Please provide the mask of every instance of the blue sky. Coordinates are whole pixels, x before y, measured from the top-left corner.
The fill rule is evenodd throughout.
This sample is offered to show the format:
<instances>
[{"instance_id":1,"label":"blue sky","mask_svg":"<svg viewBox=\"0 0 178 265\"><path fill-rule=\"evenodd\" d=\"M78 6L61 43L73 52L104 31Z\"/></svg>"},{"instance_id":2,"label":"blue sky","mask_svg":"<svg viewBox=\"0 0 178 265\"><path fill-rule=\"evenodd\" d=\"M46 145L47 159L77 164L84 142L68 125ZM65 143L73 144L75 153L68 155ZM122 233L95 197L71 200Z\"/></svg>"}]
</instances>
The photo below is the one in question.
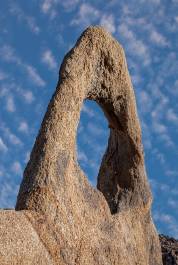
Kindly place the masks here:
<instances>
[{"instance_id":1,"label":"blue sky","mask_svg":"<svg viewBox=\"0 0 178 265\"><path fill-rule=\"evenodd\" d=\"M26 164L49 100L54 91L58 78L58 69L66 52L72 47L83 30L90 25L103 25L122 44L125 50L129 69L136 94L138 110L143 133L146 167L154 198L153 207L153 217L159 232L178 238L178 213L177 209L178 201L178 105L178 0L113 0L109 1L55 0L33 0L29 1L1 0L0 5L0 207L5 208L14 207L17 194L23 171ZM107 122L102 112L94 102L86 101L83 107L77 136L78 150L78 159L82 168L88 176L92 184L95 185L99 165L106 146L109 132Z\"/></svg>"}]
</instances>

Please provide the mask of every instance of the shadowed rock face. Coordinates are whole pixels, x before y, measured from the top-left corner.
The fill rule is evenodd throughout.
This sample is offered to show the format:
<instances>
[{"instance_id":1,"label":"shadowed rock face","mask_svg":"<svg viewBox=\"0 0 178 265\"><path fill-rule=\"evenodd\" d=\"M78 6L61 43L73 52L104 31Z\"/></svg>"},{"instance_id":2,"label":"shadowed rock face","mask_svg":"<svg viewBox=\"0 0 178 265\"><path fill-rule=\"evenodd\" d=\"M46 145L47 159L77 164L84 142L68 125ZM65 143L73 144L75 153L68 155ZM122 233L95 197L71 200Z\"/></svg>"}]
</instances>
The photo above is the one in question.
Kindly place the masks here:
<instances>
[{"instance_id":1,"label":"shadowed rock face","mask_svg":"<svg viewBox=\"0 0 178 265\"><path fill-rule=\"evenodd\" d=\"M161 246L162 251L163 265L178 265L178 240L176 240L173 238L167 237L169 236L160 235L159 238L160 238Z\"/></svg>"},{"instance_id":2,"label":"shadowed rock face","mask_svg":"<svg viewBox=\"0 0 178 265\"><path fill-rule=\"evenodd\" d=\"M127 68L124 52L119 43L108 33L99 27L89 27L82 35L74 47L65 57L60 69L59 80L56 90L50 102L24 174L17 200L16 211L0 211L0 264L26 264L115 265L162 265L159 240L150 213L152 199L145 171L140 127L137 115L134 93ZM77 163L76 146L76 134L82 106L84 99L95 100L103 110L108 121L110 132L107 149L103 157L98 177L97 189L92 187Z\"/></svg>"}]
</instances>

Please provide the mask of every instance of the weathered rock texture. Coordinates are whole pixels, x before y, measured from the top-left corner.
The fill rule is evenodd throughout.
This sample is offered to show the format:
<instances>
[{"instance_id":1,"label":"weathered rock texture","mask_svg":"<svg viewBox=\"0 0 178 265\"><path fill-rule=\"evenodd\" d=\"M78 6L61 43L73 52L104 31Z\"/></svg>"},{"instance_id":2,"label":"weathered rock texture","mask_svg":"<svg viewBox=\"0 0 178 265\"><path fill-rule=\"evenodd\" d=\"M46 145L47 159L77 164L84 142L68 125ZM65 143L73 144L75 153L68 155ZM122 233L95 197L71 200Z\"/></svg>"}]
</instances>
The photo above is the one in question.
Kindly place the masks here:
<instances>
[{"instance_id":1,"label":"weathered rock texture","mask_svg":"<svg viewBox=\"0 0 178 265\"><path fill-rule=\"evenodd\" d=\"M0 264L27 264L114 265L162 265L159 240L150 213L152 199L145 171L140 127L136 109L135 98L127 67L123 49L118 42L100 27L90 27L82 35L74 47L65 57L60 70L59 81L55 93L50 102L38 136L31 154L30 160L25 170L17 200L16 211L1 211L0 216ZM103 110L108 120L110 131L108 146L103 158L99 172L97 189L93 188L80 168L77 161L76 146L76 133L84 98L96 101Z\"/></svg>"},{"instance_id":2,"label":"weathered rock texture","mask_svg":"<svg viewBox=\"0 0 178 265\"><path fill-rule=\"evenodd\" d=\"M169 236L160 235L159 238L160 236L161 247L162 251L163 265L178 265L178 240L176 240L173 238L167 237Z\"/></svg>"}]
</instances>

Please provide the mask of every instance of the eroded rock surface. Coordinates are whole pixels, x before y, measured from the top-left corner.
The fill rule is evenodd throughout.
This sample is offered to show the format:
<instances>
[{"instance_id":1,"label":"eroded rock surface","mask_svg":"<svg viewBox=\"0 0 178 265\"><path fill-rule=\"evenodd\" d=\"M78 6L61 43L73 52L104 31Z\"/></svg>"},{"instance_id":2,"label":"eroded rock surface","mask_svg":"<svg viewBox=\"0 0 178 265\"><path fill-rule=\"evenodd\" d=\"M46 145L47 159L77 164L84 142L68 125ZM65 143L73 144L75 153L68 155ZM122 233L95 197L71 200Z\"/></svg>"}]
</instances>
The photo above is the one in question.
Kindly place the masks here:
<instances>
[{"instance_id":1,"label":"eroded rock surface","mask_svg":"<svg viewBox=\"0 0 178 265\"><path fill-rule=\"evenodd\" d=\"M162 235L160 235L159 238L160 238L162 253L163 261L163 265L178 265L178 240L174 239L174 238Z\"/></svg>"},{"instance_id":2,"label":"eroded rock surface","mask_svg":"<svg viewBox=\"0 0 178 265\"><path fill-rule=\"evenodd\" d=\"M15 211L0 211L0 264L25 264L94 265L162 265L159 239L150 214L152 198L145 171L140 127L136 109L135 97L128 71L123 48L112 36L100 27L89 27L81 36L74 47L65 57L60 69L59 80L56 90L50 102L26 168L19 192ZM83 102L86 99L95 100L103 110L107 118L110 131L108 146L103 157L98 177L97 189L92 187L77 163L76 144L76 134Z\"/></svg>"}]
</instances>

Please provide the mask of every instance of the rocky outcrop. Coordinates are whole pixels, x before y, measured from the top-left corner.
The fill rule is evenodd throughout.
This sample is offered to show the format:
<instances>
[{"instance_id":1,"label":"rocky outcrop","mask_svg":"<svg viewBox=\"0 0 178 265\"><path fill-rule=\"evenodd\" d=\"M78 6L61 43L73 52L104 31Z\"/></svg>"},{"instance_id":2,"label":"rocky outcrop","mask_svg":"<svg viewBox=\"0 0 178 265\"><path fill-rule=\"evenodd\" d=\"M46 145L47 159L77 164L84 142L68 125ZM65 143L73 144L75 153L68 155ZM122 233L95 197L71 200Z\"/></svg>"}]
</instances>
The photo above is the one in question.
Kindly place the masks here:
<instances>
[{"instance_id":1,"label":"rocky outcrop","mask_svg":"<svg viewBox=\"0 0 178 265\"><path fill-rule=\"evenodd\" d=\"M17 200L16 211L0 211L0 264L38 264L103 265L162 265L159 239L151 217L150 210L152 198L145 171L140 125L137 114L134 92L129 75L123 49L119 43L108 33L100 27L89 27L81 36L74 47L65 57L60 69L59 80L56 90L50 102L24 174ZM83 102L86 99L95 100L103 110L108 121L110 132L107 149L103 157L98 177L97 189L92 187L77 162L76 145L76 134Z\"/></svg>"},{"instance_id":2,"label":"rocky outcrop","mask_svg":"<svg viewBox=\"0 0 178 265\"><path fill-rule=\"evenodd\" d=\"M163 265L178 265L178 240L175 240L174 238L162 235L160 235L159 238L160 238L161 246L162 251Z\"/></svg>"}]
</instances>

